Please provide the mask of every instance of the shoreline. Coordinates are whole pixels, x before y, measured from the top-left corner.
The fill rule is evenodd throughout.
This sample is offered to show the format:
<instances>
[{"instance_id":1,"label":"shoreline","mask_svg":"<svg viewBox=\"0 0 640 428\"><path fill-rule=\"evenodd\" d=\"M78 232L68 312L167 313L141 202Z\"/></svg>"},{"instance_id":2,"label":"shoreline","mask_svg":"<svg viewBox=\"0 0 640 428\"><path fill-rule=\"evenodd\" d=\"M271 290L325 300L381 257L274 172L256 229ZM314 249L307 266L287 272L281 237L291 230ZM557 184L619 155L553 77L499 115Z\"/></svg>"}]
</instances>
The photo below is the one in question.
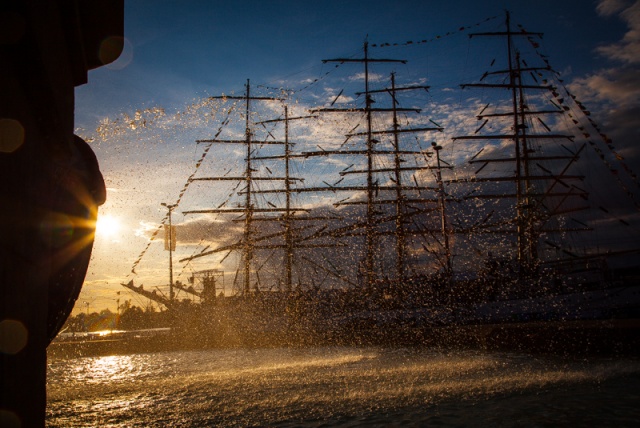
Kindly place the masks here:
<instances>
[{"instance_id":1,"label":"shoreline","mask_svg":"<svg viewBox=\"0 0 640 428\"><path fill-rule=\"evenodd\" d=\"M433 328L398 326L383 328L374 325L364 328L327 332L261 331L237 331L225 337L206 337L204 333L197 334L187 333L178 329L154 329L106 334L90 340L54 340L47 350L48 359L62 359L101 356L208 349L240 348L251 349L280 347L349 346L423 347L499 351L516 351L532 353L549 353L585 355L640 355L640 319L608 319L604 320L538 321L514 323L439 326Z\"/></svg>"}]
</instances>

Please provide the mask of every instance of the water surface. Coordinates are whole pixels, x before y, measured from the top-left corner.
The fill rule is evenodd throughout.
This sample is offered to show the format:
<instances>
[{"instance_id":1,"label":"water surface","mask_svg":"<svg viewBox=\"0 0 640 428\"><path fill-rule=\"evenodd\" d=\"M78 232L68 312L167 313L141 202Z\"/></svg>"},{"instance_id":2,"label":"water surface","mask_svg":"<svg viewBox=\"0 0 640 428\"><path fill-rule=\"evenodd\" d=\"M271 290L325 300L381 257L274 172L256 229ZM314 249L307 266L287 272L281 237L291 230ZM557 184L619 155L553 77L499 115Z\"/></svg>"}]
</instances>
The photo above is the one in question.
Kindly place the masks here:
<instances>
[{"instance_id":1,"label":"water surface","mask_svg":"<svg viewBox=\"0 0 640 428\"><path fill-rule=\"evenodd\" d=\"M298 349L280 348L183 351L49 360L47 427L191 427L294 426L316 427L353 426L492 426L515 427L595 426L636 427L640 422L640 361L633 358L564 358L516 353L454 352L409 348L391 349L386 348L324 347Z\"/></svg>"}]
</instances>

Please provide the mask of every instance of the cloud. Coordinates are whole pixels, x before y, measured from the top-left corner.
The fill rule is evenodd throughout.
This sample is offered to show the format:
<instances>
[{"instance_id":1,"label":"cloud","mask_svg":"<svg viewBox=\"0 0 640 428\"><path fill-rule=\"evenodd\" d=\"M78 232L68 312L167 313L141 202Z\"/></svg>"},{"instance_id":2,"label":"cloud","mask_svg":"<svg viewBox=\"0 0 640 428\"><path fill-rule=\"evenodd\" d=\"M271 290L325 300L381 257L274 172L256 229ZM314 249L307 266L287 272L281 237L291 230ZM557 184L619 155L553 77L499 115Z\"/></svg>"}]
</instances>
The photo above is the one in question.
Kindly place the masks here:
<instances>
[{"instance_id":1,"label":"cloud","mask_svg":"<svg viewBox=\"0 0 640 428\"><path fill-rule=\"evenodd\" d=\"M198 244L202 242L228 244L236 240L242 232L242 223L219 219L212 221L211 216L204 216L194 219L190 219L183 223L177 225L177 238L180 244Z\"/></svg>"},{"instance_id":2,"label":"cloud","mask_svg":"<svg viewBox=\"0 0 640 428\"><path fill-rule=\"evenodd\" d=\"M629 6L630 1L626 0L601 0L597 6L596 10L600 15L605 16L610 16L619 12Z\"/></svg>"},{"instance_id":3,"label":"cloud","mask_svg":"<svg viewBox=\"0 0 640 428\"><path fill-rule=\"evenodd\" d=\"M368 78L369 76L369 82L377 82L382 81L387 78L383 75L378 73L369 73ZM365 78L365 74L366 73L362 72L350 76L348 79L351 81L360 81L364 82Z\"/></svg>"},{"instance_id":4,"label":"cloud","mask_svg":"<svg viewBox=\"0 0 640 428\"><path fill-rule=\"evenodd\" d=\"M635 1L632 5L630 2L621 0L603 0L598 4L597 11L604 16L610 16L616 14L626 23L629 29L620 42L598 47L597 52L608 58L631 64L636 64L640 63L640 1Z\"/></svg>"},{"instance_id":5,"label":"cloud","mask_svg":"<svg viewBox=\"0 0 640 428\"><path fill-rule=\"evenodd\" d=\"M570 86L573 92L578 94L584 99L590 99L606 103L615 110L632 106L639 103L640 97L640 71L635 68L609 68L589 76L575 79Z\"/></svg>"},{"instance_id":6,"label":"cloud","mask_svg":"<svg viewBox=\"0 0 640 428\"><path fill-rule=\"evenodd\" d=\"M597 6L597 12L604 17L617 16L627 25L628 30L620 41L597 48L596 52L606 58L618 63L618 65L600 69L593 74L576 78L568 86L577 98L591 105L596 120L602 125L605 132L612 138L618 153L623 155L626 162L630 169L636 171L640 168L640 151L635 147L639 136L640 88L640 1L616 0L602 0Z\"/></svg>"}]
</instances>

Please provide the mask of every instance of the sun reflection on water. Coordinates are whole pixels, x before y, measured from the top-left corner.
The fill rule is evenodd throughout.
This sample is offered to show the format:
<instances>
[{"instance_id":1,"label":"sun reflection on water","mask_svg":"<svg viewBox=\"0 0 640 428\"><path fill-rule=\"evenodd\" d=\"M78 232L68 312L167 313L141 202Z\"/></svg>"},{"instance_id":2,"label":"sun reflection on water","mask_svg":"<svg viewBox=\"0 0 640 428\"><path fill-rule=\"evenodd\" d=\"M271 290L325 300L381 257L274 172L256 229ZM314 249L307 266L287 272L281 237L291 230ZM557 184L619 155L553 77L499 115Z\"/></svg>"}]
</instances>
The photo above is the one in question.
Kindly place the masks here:
<instances>
[{"instance_id":1,"label":"sun reflection on water","mask_svg":"<svg viewBox=\"0 0 640 428\"><path fill-rule=\"evenodd\" d=\"M137 366L132 360L131 356L124 356L119 355L115 356L108 356L93 358L89 360L85 372L85 382L92 383L97 383L122 380L123 379L129 378L139 370Z\"/></svg>"}]
</instances>

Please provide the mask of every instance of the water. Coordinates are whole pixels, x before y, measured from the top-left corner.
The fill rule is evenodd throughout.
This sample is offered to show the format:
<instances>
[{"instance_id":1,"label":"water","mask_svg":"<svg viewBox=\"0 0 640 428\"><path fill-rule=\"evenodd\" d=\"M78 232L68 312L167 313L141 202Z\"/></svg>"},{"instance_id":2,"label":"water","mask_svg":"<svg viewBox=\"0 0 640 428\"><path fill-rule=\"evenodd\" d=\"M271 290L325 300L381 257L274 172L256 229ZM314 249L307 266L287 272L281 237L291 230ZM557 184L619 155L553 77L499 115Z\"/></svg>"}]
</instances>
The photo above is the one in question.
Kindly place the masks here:
<instances>
[{"instance_id":1,"label":"water","mask_svg":"<svg viewBox=\"0 0 640 428\"><path fill-rule=\"evenodd\" d=\"M243 349L183 351L69 359L49 360L47 427L224 427L265 426L288 427L422 426L466 427L470 426L535 427L567 426L640 427L640 360L633 358L613 358L573 359L512 353L450 352L410 348L391 349L385 348L324 347L299 349Z\"/></svg>"}]
</instances>

